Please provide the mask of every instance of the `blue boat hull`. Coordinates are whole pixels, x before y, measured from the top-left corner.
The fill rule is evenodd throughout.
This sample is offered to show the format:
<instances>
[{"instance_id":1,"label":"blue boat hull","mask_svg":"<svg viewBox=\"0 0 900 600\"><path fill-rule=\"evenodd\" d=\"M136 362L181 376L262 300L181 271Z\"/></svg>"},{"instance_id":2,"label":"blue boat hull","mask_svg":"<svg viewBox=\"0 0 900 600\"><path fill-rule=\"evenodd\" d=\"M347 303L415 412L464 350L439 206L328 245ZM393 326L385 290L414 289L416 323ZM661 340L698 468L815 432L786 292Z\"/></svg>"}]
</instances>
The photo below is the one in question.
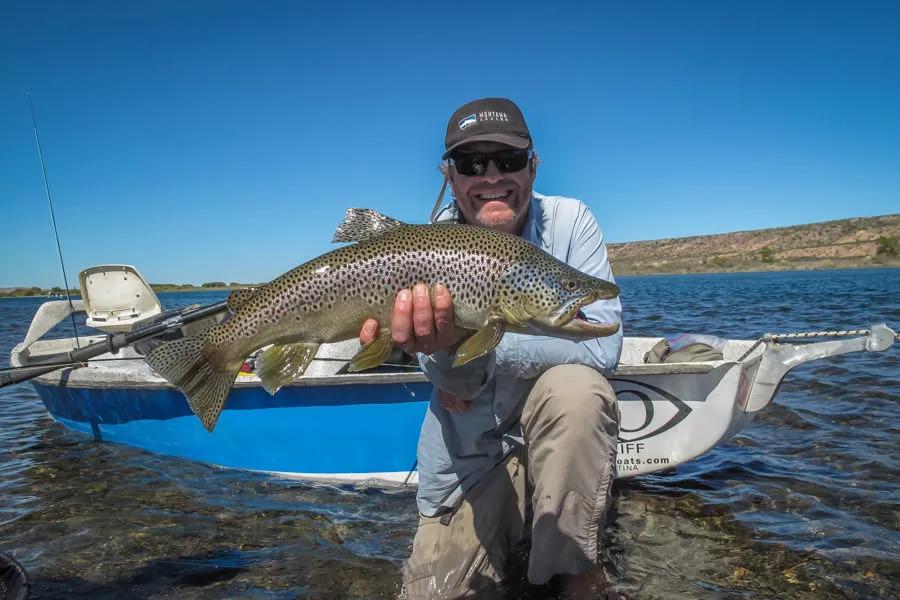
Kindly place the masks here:
<instances>
[{"instance_id":1,"label":"blue boat hull","mask_svg":"<svg viewBox=\"0 0 900 600\"><path fill-rule=\"evenodd\" d=\"M88 388L34 384L49 412L58 422L99 439L138 447L157 453L182 457L228 467L313 477L357 479L385 475L387 479L402 479L415 465L417 438L431 394L431 384L423 381L374 385L288 386L272 397L261 387L235 387L214 431L208 433L191 412L183 395L170 388Z\"/></svg>"}]
</instances>

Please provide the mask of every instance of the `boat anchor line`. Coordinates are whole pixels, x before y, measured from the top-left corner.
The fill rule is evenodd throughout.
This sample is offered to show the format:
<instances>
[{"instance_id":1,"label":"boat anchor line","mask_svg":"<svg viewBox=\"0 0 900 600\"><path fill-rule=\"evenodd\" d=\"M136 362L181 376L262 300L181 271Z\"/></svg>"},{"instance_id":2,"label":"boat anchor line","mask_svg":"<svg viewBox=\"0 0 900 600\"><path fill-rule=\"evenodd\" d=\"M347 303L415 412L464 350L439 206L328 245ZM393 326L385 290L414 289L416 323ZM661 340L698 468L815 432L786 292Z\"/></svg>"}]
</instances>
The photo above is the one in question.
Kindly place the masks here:
<instances>
[{"instance_id":1,"label":"boat anchor line","mask_svg":"<svg viewBox=\"0 0 900 600\"><path fill-rule=\"evenodd\" d=\"M739 362L747 358L760 345L768 342L777 343L781 340L839 337L866 336L867 338L875 336L878 340L877 344L884 347L870 349L873 350L886 349L892 345L894 341L900 341L900 333L894 333L885 323L874 325L871 329L837 330L810 332L782 333L778 334L771 333L765 334L738 359ZM888 342L885 347L884 342Z\"/></svg>"}]
</instances>

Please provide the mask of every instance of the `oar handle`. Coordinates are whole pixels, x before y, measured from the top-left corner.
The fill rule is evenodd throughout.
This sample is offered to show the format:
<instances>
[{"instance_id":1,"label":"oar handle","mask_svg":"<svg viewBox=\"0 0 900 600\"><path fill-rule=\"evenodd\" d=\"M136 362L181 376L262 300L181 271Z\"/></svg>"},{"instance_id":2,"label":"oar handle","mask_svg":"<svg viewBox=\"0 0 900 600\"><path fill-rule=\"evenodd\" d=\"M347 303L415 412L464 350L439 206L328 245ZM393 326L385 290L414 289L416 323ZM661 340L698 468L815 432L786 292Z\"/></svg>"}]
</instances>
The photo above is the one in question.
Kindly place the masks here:
<instances>
[{"instance_id":1,"label":"oar handle","mask_svg":"<svg viewBox=\"0 0 900 600\"><path fill-rule=\"evenodd\" d=\"M60 368L83 362L106 353L113 353L138 341L154 337L175 330L188 323L221 313L228 308L225 301L188 311L142 329L125 334L121 333L107 335L106 339L72 351L45 357L31 365L27 365L8 372L0 372L0 388L22 382L54 371Z\"/></svg>"}]
</instances>

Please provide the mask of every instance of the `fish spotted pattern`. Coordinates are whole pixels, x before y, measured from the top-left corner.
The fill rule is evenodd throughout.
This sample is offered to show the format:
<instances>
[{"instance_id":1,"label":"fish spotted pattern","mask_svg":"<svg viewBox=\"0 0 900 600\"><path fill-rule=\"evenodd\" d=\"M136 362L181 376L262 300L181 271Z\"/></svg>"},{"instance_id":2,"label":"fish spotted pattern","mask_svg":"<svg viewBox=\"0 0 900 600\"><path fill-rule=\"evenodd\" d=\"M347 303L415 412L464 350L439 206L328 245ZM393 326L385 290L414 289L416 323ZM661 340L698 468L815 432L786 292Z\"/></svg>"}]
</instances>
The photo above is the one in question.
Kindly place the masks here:
<instances>
[{"instance_id":1,"label":"fish spotted pattern","mask_svg":"<svg viewBox=\"0 0 900 600\"><path fill-rule=\"evenodd\" d=\"M258 349L271 344L257 359L257 374L270 394L302 374L314 357L319 344L355 338L363 322L372 317L382 325L377 338L352 358L349 371L360 371L382 364L393 348L388 324L397 292L422 282L432 289L438 283L445 285L452 294L456 326L474 332L458 349L453 363L457 367L492 350L507 330L580 340L610 335L618 331L618 324L596 324L580 318L580 309L596 300L616 297L618 289L614 284L581 273L521 238L481 227L453 224L407 225L371 210L351 209L335 235L334 241L355 242L304 263L258 289L235 291L227 302L233 317L197 336L163 344L146 358L151 367L186 394L190 405L208 430L213 429L244 358Z\"/></svg>"}]
</instances>

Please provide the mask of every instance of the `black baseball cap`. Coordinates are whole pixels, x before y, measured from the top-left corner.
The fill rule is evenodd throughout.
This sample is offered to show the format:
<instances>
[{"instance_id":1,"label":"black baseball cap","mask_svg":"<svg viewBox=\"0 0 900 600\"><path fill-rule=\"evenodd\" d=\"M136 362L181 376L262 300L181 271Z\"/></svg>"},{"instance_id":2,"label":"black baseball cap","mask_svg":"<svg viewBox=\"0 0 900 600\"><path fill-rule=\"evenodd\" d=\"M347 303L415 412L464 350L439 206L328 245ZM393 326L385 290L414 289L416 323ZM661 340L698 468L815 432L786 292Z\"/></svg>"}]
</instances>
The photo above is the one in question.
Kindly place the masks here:
<instances>
[{"instance_id":1,"label":"black baseball cap","mask_svg":"<svg viewBox=\"0 0 900 600\"><path fill-rule=\"evenodd\" d=\"M462 145L477 141L489 141L501 143L520 150L532 147L532 139L523 115L518 106L509 99L501 98L485 98L466 103L455 111L448 122L445 143L446 150L442 157L444 159L448 158L452 152Z\"/></svg>"}]
</instances>

